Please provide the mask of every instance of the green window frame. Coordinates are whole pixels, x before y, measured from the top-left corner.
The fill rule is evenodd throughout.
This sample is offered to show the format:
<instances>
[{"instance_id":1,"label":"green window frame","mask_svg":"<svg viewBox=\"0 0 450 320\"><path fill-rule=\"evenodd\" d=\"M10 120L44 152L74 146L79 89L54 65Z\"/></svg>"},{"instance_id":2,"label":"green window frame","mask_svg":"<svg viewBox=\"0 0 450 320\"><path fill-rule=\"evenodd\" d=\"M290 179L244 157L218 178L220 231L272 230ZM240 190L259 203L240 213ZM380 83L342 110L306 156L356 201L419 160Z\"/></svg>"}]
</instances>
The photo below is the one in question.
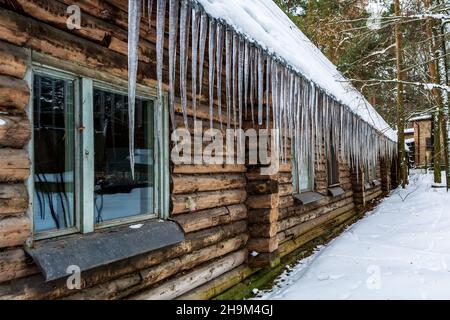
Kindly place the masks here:
<instances>
[{"instance_id":1,"label":"green window frame","mask_svg":"<svg viewBox=\"0 0 450 320\"><path fill-rule=\"evenodd\" d=\"M26 79L32 89L35 75L42 75L52 78L69 80L74 84L73 101L75 135L74 140L74 192L75 196L74 207L74 217L75 223L72 228L47 230L41 231L35 230L35 221L33 196L30 196L29 214L32 222L32 234L31 241L44 239L78 233L89 233L103 228L117 226L152 219L167 219L169 215L169 131L168 114L165 101L158 101L152 89L141 86L137 89L137 98L145 102L148 108L151 103L154 109L153 116L153 153L152 157L153 165L153 191L152 212L112 220L102 223L95 224L94 191L95 154L94 145L94 90L104 90L127 96L126 81L123 85L111 85L106 82L64 71L59 68L54 68L50 66L34 63L27 73ZM34 195L35 190L34 167L36 156L34 152L35 137L33 133L28 147L32 164L31 173L28 182L29 195ZM32 124L34 107L32 98L30 102L28 114ZM31 96L35 97L35 91L31 89Z\"/></svg>"}]
</instances>

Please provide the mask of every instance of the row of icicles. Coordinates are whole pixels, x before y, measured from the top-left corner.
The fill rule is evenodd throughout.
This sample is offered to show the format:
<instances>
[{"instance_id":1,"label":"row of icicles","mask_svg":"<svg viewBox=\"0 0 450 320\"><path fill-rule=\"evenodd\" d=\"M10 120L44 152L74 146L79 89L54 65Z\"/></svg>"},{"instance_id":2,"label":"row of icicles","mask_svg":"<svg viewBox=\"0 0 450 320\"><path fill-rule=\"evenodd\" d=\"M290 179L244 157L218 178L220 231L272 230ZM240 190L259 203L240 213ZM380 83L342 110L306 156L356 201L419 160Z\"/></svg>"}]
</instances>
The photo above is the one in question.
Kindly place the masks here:
<instances>
[{"instance_id":1,"label":"row of icicles","mask_svg":"<svg viewBox=\"0 0 450 320\"><path fill-rule=\"evenodd\" d=\"M290 143L294 156L293 164L300 170L300 160L311 154L314 162L315 153L312 146L318 146L318 155L322 155L331 146L340 151L340 157L358 169L363 164L376 164L380 156L392 158L397 145L362 120L345 106L328 95L316 85L299 74L291 70L275 56L268 53L221 21L210 17L199 4L191 0L129 0L129 54L130 156L132 169L134 166L134 105L138 56L138 46L141 17L146 17L151 30L152 11L156 5L156 26L157 76L159 103L163 97L163 69L164 41L168 41L168 80L168 95L171 123L175 127L175 91L179 92L184 125L188 127L188 106L192 108L192 116L195 120L200 97L208 96L210 126L213 127L214 119L218 119L221 129L225 121L227 128L242 128L243 119L249 118L261 128L270 128L270 105L272 108L273 128L280 130L278 145L281 160L286 161ZM203 92L204 77L207 77L208 92ZM155 111L162 113L162 106L160 102ZM169 30L165 30L167 10ZM161 133L161 124L157 123L157 130ZM225 83L221 83L225 72ZM179 83L179 88L175 88L175 83ZM158 144L155 151L162 147ZM168 40L163 36L168 33ZM187 89L189 80L191 87ZM188 91L195 94L188 95ZM225 95L222 93L225 86Z\"/></svg>"}]
</instances>

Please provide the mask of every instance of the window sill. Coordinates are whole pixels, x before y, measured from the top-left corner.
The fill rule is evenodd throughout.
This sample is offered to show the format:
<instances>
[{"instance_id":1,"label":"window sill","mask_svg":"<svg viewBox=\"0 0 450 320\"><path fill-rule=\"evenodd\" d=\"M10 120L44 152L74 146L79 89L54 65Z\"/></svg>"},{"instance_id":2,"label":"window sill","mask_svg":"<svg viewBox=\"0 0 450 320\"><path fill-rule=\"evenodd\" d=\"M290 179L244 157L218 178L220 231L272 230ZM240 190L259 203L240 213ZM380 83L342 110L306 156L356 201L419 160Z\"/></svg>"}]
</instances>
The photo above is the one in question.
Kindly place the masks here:
<instances>
[{"instance_id":1,"label":"window sill","mask_svg":"<svg viewBox=\"0 0 450 320\"><path fill-rule=\"evenodd\" d=\"M373 180L372 183L373 188L374 187L378 187L381 186L381 182L378 180Z\"/></svg>"},{"instance_id":2,"label":"window sill","mask_svg":"<svg viewBox=\"0 0 450 320\"><path fill-rule=\"evenodd\" d=\"M295 200L296 201L301 204L304 205L315 203L325 198L323 195L315 192L303 192L305 193L295 194L293 195Z\"/></svg>"},{"instance_id":3,"label":"window sill","mask_svg":"<svg viewBox=\"0 0 450 320\"><path fill-rule=\"evenodd\" d=\"M76 235L59 239L47 240L36 243L33 248L26 248L27 253L31 256L42 272L46 281L50 281L62 278L69 275L66 271L68 267L74 265L80 268L81 272L122 260L177 244L184 240L184 232L180 226L173 221L149 220L135 226L131 225L108 229L97 232L84 235Z\"/></svg>"},{"instance_id":4,"label":"window sill","mask_svg":"<svg viewBox=\"0 0 450 320\"><path fill-rule=\"evenodd\" d=\"M328 190L329 195L333 197L334 198L343 195L345 193L344 189L339 186L332 186L334 187L329 187Z\"/></svg>"}]
</instances>

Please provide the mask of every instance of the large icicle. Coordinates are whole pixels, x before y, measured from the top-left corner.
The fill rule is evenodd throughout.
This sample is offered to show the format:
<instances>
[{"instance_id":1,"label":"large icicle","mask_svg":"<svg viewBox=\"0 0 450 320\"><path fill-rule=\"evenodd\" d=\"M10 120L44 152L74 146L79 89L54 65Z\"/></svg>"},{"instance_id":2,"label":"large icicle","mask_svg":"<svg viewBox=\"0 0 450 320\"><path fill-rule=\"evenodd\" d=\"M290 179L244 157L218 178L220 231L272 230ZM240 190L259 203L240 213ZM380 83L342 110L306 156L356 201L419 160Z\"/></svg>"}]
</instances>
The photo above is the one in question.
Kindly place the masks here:
<instances>
[{"instance_id":1,"label":"large icicle","mask_svg":"<svg viewBox=\"0 0 450 320\"><path fill-rule=\"evenodd\" d=\"M204 61L205 53L206 41L208 29L208 18L206 14L202 12L201 14L200 23L199 47L199 80L198 78L199 84L199 93L200 99L202 96L203 81L204 67Z\"/></svg>"},{"instance_id":2,"label":"large icicle","mask_svg":"<svg viewBox=\"0 0 450 320\"><path fill-rule=\"evenodd\" d=\"M233 32L233 36L232 63L232 97L233 115L233 119L234 127L236 130L237 124L237 79L238 57L238 52L239 40L237 34Z\"/></svg>"},{"instance_id":3,"label":"large icicle","mask_svg":"<svg viewBox=\"0 0 450 320\"><path fill-rule=\"evenodd\" d=\"M129 23L128 32L128 101L129 109L128 107L129 127L129 153L132 178L134 179L135 158L134 151L134 142L135 120L135 107L136 87L138 63L138 53L139 35L141 15L141 0L129 0L128 13L128 19Z\"/></svg>"},{"instance_id":4,"label":"large icicle","mask_svg":"<svg viewBox=\"0 0 450 320\"><path fill-rule=\"evenodd\" d=\"M247 41L245 41L244 48L244 109L245 119L247 119L248 103L248 92L249 72L249 45Z\"/></svg>"},{"instance_id":5,"label":"large icicle","mask_svg":"<svg viewBox=\"0 0 450 320\"><path fill-rule=\"evenodd\" d=\"M214 60L215 54L215 34L216 28L214 20L210 20L209 27L209 46L208 50L209 50L209 88L209 108L210 124L210 128L213 128L214 110L213 112L214 102L214 75L215 71L214 70L215 64ZM222 127L222 119L220 114L219 117L219 121Z\"/></svg>"},{"instance_id":6,"label":"large icicle","mask_svg":"<svg viewBox=\"0 0 450 320\"><path fill-rule=\"evenodd\" d=\"M216 39L216 58L217 88L217 92L218 110L219 118L222 119L222 76L223 54L223 26L219 23L217 24ZM222 130L222 121L220 124Z\"/></svg>"},{"instance_id":7,"label":"large icicle","mask_svg":"<svg viewBox=\"0 0 450 320\"><path fill-rule=\"evenodd\" d=\"M187 92L186 81L187 83L186 60L183 58L187 56L187 46L186 42L187 38L187 23L188 7L186 1L181 1L180 20L179 26L180 34L180 63L180 86L181 104L183 116L184 123L186 130L188 127L187 104ZM194 112L194 122L197 115Z\"/></svg>"},{"instance_id":8,"label":"large icicle","mask_svg":"<svg viewBox=\"0 0 450 320\"><path fill-rule=\"evenodd\" d=\"M152 12L153 4L153 0L147 0L147 11L148 25L148 29L150 32L151 28L151 24Z\"/></svg>"},{"instance_id":9,"label":"large icicle","mask_svg":"<svg viewBox=\"0 0 450 320\"><path fill-rule=\"evenodd\" d=\"M263 98L264 91L263 87L264 79L263 80L264 75L264 71L262 51L258 48L258 59L257 63L258 67L258 97L258 125L262 127L263 121L263 102L264 96Z\"/></svg>"},{"instance_id":10,"label":"large icicle","mask_svg":"<svg viewBox=\"0 0 450 320\"><path fill-rule=\"evenodd\" d=\"M239 128L242 128L242 122L243 118L242 111L243 95L242 97L243 91L243 78L244 56L244 41L241 39L239 39L238 61L238 112L239 124Z\"/></svg>"},{"instance_id":11,"label":"large icicle","mask_svg":"<svg viewBox=\"0 0 450 320\"><path fill-rule=\"evenodd\" d=\"M226 94L227 116L227 128L230 129L231 125L231 66L232 62L231 60L232 50L231 45L232 47L231 40L231 32L230 30L226 30L225 37L225 57L226 79Z\"/></svg>"},{"instance_id":12,"label":"large icicle","mask_svg":"<svg viewBox=\"0 0 450 320\"><path fill-rule=\"evenodd\" d=\"M157 0L157 39L156 47L157 53L157 67L158 97L158 101L156 105L156 110L157 118L160 119L162 118L163 97L163 91L162 87L163 79L162 80L163 74L163 65L164 61L163 57L164 49L165 27L166 0ZM161 138L162 136L162 123L159 121L156 122L157 141L155 145L155 154L159 154L163 147Z\"/></svg>"},{"instance_id":13,"label":"large icicle","mask_svg":"<svg viewBox=\"0 0 450 320\"><path fill-rule=\"evenodd\" d=\"M192 35L191 42L191 84L192 92L191 90L192 101L192 105L193 113L197 114L197 64L198 50L199 28L199 14L195 8L192 8L191 21L191 37Z\"/></svg>"},{"instance_id":14,"label":"large icicle","mask_svg":"<svg viewBox=\"0 0 450 320\"><path fill-rule=\"evenodd\" d=\"M174 105L175 95L175 90L174 90L176 70L176 44L178 25L178 18L179 0L170 0L169 5L169 110L173 129L176 129L175 109Z\"/></svg>"}]
</instances>

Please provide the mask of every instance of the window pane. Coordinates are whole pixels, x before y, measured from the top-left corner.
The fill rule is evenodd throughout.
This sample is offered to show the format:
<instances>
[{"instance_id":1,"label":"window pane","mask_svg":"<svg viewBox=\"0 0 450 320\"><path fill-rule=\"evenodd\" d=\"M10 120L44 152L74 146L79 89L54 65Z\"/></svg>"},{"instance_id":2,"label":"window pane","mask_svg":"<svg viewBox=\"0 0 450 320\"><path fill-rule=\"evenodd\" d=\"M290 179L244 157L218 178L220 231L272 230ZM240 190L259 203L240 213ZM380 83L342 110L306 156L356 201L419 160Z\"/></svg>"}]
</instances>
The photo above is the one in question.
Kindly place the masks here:
<instances>
[{"instance_id":1,"label":"window pane","mask_svg":"<svg viewBox=\"0 0 450 320\"><path fill-rule=\"evenodd\" d=\"M339 184L339 174L338 169L339 171L338 161L334 146L332 143L329 147L328 160L328 181L329 185L332 185Z\"/></svg>"},{"instance_id":2,"label":"window pane","mask_svg":"<svg viewBox=\"0 0 450 320\"><path fill-rule=\"evenodd\" d=\"M127 96L95 88L94 93L94 139L95 161L95 184L94 188L95 210L95 224L121 218L153 213L153 187L154 183L153 164L153 101L143 101L138 99L136 103L135 126L135 174L133 179L130 165L129 144L129 138L128 107Z\"/></svg>"},{"instance_id":3,"label":"window pane","mask_svg":"<svg viewBox=\"0 0 450 320\"><path fill-rule=\"evenodd\" d=\"M34 228L36 232L75 227L74 202L74 81L58 79L47 76L35 75L34 80L33 113L34 147L34 191L33 200Z\"/></svg>"},{"instance_id":4,"label":"window pane","mask_svg":"<svg viewBox=\"0 0 450 320\"><path fill-rule=\"evenodd\" d=\"M308 157L301 157L299 168L300 171L298 176L299 178L299 183L300 191L311 191L312 189L311 165L311 162L310 157L306 156Z\"/></svg>"}]
</instances>

